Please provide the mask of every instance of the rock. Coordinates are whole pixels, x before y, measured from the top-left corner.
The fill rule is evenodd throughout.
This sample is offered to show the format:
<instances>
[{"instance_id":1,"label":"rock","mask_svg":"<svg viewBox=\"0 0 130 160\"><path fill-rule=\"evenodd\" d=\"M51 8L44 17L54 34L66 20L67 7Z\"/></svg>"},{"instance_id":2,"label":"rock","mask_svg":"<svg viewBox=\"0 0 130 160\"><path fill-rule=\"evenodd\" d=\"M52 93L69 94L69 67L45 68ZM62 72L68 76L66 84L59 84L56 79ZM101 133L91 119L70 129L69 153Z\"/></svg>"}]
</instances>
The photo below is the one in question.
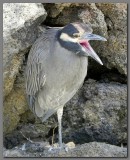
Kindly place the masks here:
<instances>
[{"instance_id":1,"label":"rock","mask_svg":"<svg viewBox=\"0 0 130 160\"><path fill-rule=\"evenodd\" d=\"M75 146L74 142L69 142L65 145L70 149L76 148L75 147Z\"/></svg>"},{"instance_id":2,"label":"rock","mask_svg":"<svg viewBox=\"0 0 130 160\"><path fill-rule=\"evenodd\" d=\"M45 24L52 26L64 26L70 23L77 21L85 22L91 23L92 28L96 31L101 32L99 33L103 36L107 36L107 29L106 22L105 22L103 13L96 7L95 3L60 3L56 4L43 4L48 13L47 19L45 20Z\"/></svg>"},{"instance_id":3,"label":"rock","mask_svg":"<svg viewBox=\"0 0 130 160\"><path fill-rule=\"evenodd\" d=\"M64 107L63 122L63 133L64 141L66 142L70 140L74 141L76 143L82 143L96 141L103 142L107 142L111 144L114 144L127 143L127 87L125 84L115 83L101 83L97 82L94 80L89 80L84 83L83 87L67 104L65 108Z\"/></svg>"},{"instance_id":4,"label":"rock","mask_svg":"<svg viewBox=\"0 0 130 160\"><path fill-rule=\"evenodd\" d=\"M104 65L108 67L109 68L117 68L118 71L122 74L128 75L127 74L127 3L97 3L96 6L104 13L106 24L107 22L108 34L108 39L107 43L104 44L104 47L102 47L102 51L100 48L99 51L104 58ZM105 60L106 59L108 60Z\"/></svg>"},{"instance_id":5,"label":"rock","mask_svg":"<svg viewBox=\"0 0 130 160\"><path fill-rule=\"evenodd\" d=\"M39 31L37 27L37 26L45 20L47 14L42 4L36 3L4 3L3 8L3 60L4 76L4 95L7 96L10 92L12 90L15 79L23 60L23 55L28 51L30 46L33 44L37 37Z\"/></svg>"},{"instance_id":6,"label":"rock","mask_svg":"<svg viewBox=\"0 0 130 160\"><path fill-rule=\"evenodd\" d=\"M21 118L21 116L24 112L28 110L28 106L26 100L25 95L24 93L23 95L24 91L25 90L16 88L14 89L13 89L9 95L5 98L4 105L3 116L4 114L3 119L3 130L4 134L7 133L5 134L12 132L12 130L14 130L17 126Z\"/></svg>"},{"instance_id":7,"label":"rock","mask_svg":"<svg viewBox=\"0 0 130 160\"><path fill-rule=\"evenodd\" d=\"M23 155L24 154L20 153L21 152L16 149L12 150L6 150L6 148L3 152L3 157L22 157Z\"/></svg>"},{"instance_id":8,"label":"rock","mask_svg":"<svg viewBox=\"0 0 130 160\"><path fill-rule=\"evenodd\" d=\"M27 103L25 93L24 71L26 60L25 54L28 52L30 46L33 44L37 37L41 35L41 34L44 30L44 28L39 26L45 19L46 15L46 11L44 9L43 5L38 3L30 3L32 4L26 3L19 3L13 4L5 3L3 7L4 15L4 28L3 32L4 40L3 50L4 70L4 113L4 134L10 133L11 132L16 128L19 123L22 114L29 109L27 105Z\"/></svg>"},{"instance_id":9,"label":"rock","mask_svg":"<svg viewBox=\"0 0 130 160\"><path fill-rule=\"evenodd\" d=\"M19 74L18 72L13 87L13 88L10 93L6 96L4 100L3 117L3 130L4 134L6 134L10 133L18 126L19 122L22 118L21 119L22 114L24 114L29 109L27 103L25 92L25 88L24 73L24 66L21 66L20 70L19 68Z\"/></svg>"},{"instance_id":10,"label":"rock","mask_svg":"<svg viewBox=\"0 0 130 160\"><path fill-rule=\"evenodd\" d=\"M63 148L62 150L58 152L59 151L49 151L46 147L47 144L42 142L37 142L33 143L27 142L20 146L16 147L10 150L6 150L6 148L3 152L3 156L6 157L119 157L127 157L127 149L125 148L112 145L103 143L99 143L95 142L83 144L82 145L78 145L74 148L70 149L69 148L67 153Z\"/></svg>"}]
</instances>

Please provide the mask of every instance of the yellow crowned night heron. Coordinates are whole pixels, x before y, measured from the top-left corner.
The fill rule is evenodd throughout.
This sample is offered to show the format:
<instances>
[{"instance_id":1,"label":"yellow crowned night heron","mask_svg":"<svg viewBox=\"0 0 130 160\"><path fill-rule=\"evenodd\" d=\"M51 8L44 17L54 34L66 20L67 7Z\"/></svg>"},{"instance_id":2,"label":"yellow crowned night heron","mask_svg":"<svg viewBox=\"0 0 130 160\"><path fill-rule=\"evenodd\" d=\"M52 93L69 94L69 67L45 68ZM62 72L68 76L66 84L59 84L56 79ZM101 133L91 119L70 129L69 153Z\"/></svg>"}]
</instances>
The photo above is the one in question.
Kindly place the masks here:
<instances>
[{"instance_id":1,"label":"yellow crowned night heron","mask_svg":"<svg viewBox=\"0 0 130 160\"><path fill-rule=\"evenodd\" d=\"M58 28L52 28L47 30L42 34L40 38L38 38L32 47L30 51L27 63L26 72L26 91L28 99L29 106L36 116L40 118L43 122L49 118L53 114L57 111L58 120L59 128L58 126L59 134L59 148L62 148L62 142L61 123L64 105L74 96L77 91L82 85L86 76L87 72L88 60L88 56L94 58L98 63L102 64L101 60L89 44L89 40L99 40L106 41L106 39L98 35L92 34L92 28L88 24L75 22L77 23L70 23L64 27Z\"/></svg>"}]
</instances>

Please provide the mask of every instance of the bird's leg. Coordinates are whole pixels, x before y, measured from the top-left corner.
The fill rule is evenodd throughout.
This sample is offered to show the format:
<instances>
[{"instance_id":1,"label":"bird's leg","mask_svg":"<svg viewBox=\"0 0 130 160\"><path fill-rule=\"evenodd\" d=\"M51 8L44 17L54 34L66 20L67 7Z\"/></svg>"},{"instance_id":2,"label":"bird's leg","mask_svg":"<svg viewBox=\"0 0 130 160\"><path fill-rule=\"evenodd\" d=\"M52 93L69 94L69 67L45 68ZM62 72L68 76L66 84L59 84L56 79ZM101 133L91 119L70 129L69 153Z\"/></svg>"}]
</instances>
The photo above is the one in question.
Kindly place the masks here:
<instances>
[{"instance_id":1,"label":"bird's leg","mask_svg":"<svg viewBox=\"0 0 130 160\"><path fill-rule=\"evenodd\" d=\"M49 151L53 152L57 152L58 150L58 152L62 150L63 149L65 149L66 152L68 152L68 147L64 144L62 142L62 118L63 112L63 108L64 107L60 108L57 110L58 124L59 140L59 147L53 147L49 148Z\"/></svg>"},{"instance_id":2,"label":"bird's leg","mask_svg":"<svg viewBox=\"0 0 130 160\"><path fill-rule=\"evenodd\" d=\"M58 124L59 140L59 147L62 148L62 118L63 112L63 108L64 107L60 108L57 110Z\"/></svg>"}]
</instances>

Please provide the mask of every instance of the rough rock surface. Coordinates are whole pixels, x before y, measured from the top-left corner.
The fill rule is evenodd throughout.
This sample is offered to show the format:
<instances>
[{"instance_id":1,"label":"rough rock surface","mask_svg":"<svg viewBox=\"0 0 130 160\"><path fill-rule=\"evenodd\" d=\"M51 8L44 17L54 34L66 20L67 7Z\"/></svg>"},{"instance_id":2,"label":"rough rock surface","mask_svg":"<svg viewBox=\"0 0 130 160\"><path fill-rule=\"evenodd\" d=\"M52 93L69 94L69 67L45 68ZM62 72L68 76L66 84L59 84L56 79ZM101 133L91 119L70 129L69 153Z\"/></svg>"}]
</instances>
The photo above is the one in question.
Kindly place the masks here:
<instances>
[{"instance_id":1,"label":"rough rock surface","mask_svg":"<svg viewBox=\"0 0 130 160\"><path fill-rule=\"evenodd\" d=\"M84 84L83 88L81 90L67 105L64 116L63 123L67 128L64 132L69 135L68 136L66 140L73 139L78 143L97 141L107 142L112 144L116 144L127 141L127 133L126 135L127 129L127 86L119 83L103 83L97 82L94 80L89 80L84 83ZM66 119L67 121L64 120Z\"/></svg>"},{"instance_id":2,"label":"rough rock surface","mask_svg":"<svg viewBox=\"0 0 130 160\"><path fill-rule=\"evenodd\" d=\"M13 87L14 82L17 74L22 63L23 57L24 54L28 52L29 47L33 44L36 39L38 34L38 30L37 26L45 20L47 14L42 4L38 3L4 3L3 8L3 59L4 75L3 73L4 79L4 94L5 96L9 94Z\"/></svg>"},{"instance_id":3,"label":"rough rock surface","mask_svg":"<svg viewBox=\"0 0 130 160\"><path fill-rule=\"evenodd\" d=\"M26 100L23 94L22 90L13 90L10 95L6 97L7 99L6 101L5 99L4 105L5 107L3 113L4 114L3 121L3 131L4 133L8 133L12 131L14 129L15 129L18 124L20 120L20 115L25 112L28 108L27 107Z\"/></svg>"},{"instance_id":4,"label":"rough rock surface","mask_svg":"<svg viewBox=\"0 0 130 160\"><path fill-rule=\"evenodd\" d=\"M108 37L109 37L107 42L104 46L101 52L102 52L103 57L106 57L107 61L107 62L106 66L109 68L117 68L120 73L123 74L127 75L127 3L97 3L96 5L103 13L105 17L105 20L107 24L108 32Z\"/></svg>"},{"instance_id":5,"label":"rough rock surface","mask_svg":"<svg viewBox=\"0 0 130 160\"><path fill-rule=\"evenodd\" d=\"M67 152L63 149L59 152L49 151L49 149L48 149L50 146L43 142L38 142L32 143L28 142L26 143L25 143L21 146L16 147L10 150L8 150L4 149L3 156L6 157L119 157L127 157L127 149L122 147L118 147L113 145L102 143L93 142L91 143L86 143L81 145L77 145L76 147L73 145L66 144L67 147L68 145L68 152ZM72 141L71 144L73 144ZM69 147L72 146L72 148Z\"/></svg>"},{"instance_id":6,"label":"rough rock surface","mask_svg":"<svg viewBox=\"0 0 130 160\"><path fill-rule=\"evenodd\" d=\"M60 3L58 4L50 4L44 5L46 10L47 10L48 15L45 21L45 25L46 24L53 26L57 25L60 26L64 26L69 23L77 21L85 22L86 23L90 23L94 31L97 32L103 36L107 37L107 27L106 22L105 22L103 13L96 7L95 3L83 3L85 4L79 3Z\"/></svg>"}]
</instances>

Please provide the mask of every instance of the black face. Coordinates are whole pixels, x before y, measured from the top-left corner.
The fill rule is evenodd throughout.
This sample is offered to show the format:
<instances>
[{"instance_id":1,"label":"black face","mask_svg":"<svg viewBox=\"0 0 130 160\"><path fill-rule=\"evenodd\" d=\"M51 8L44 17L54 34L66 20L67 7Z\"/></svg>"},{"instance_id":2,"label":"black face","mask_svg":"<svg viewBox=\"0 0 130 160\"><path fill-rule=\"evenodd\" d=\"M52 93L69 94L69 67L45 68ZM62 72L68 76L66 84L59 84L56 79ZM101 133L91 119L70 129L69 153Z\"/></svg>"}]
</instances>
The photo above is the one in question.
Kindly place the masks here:
<instances>
[{"instance_id":1,"label":"black face","mask_svg":"<svg viewBox=\"0 0 130 160\"><path fill-rule=\"evenodd\" d=\"M81 45L79 45L79 43L75 41L75 39L81 36L82 36L82 34L86 32L90 32L91 34L92 30L91 28L88 24L80 23L76 22L78 23L72 23L67 25L62 29L58 32L58 40L61 46L66 49L72 52L76 53L76 54L81 56L84 55L84 51L82 49ZM63 38L62 40L61 35L64 35L62 34L67 35L67 37L65 36L64 40ZM69 39L70 38L72 39Z\"/></svg>"}]
</instances>

